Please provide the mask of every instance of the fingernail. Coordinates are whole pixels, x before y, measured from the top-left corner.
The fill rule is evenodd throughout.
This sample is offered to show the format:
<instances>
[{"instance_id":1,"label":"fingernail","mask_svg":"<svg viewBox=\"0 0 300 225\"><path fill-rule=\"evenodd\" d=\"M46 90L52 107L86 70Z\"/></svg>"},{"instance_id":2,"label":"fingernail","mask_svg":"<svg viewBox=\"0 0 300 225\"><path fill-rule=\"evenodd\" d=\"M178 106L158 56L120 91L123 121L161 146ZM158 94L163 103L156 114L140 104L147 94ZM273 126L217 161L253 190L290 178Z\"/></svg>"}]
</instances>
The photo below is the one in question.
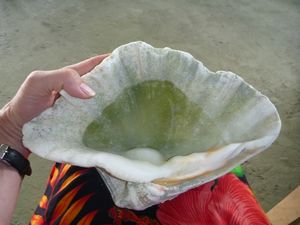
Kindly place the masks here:
<instances>
[{"instance_id":1,"label":"fingernail","mask_svg":"<svg viewBox=\"0 0 300 225\"><path fill-rule=\"evenodd\" d=\"M95 91L90 88L89 86L84 83L81 83L80 86L80 88L86 95L91 96L91 97L96 95Z\"/></svg>"}]
</instances>

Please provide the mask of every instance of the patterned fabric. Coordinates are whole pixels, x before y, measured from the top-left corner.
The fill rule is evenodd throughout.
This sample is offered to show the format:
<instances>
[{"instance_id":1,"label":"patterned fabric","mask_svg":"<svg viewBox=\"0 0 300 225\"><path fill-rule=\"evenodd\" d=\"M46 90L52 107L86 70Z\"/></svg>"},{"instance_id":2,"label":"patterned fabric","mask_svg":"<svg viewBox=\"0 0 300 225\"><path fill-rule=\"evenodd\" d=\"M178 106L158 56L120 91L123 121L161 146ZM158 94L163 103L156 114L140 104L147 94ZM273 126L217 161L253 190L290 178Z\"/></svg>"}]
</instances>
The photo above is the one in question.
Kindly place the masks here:
<instances>
[{"instance_id":1,"label":"patterned fabric","mask_svg":"<svg viewBox=\"0 0 300 225\"><path fill-rule=\"evenodd\" d=\"M113 202L106 186L97 171L93 168L83 168L66 164L56 163L53 167L49 178L47 184L46 190L30 222L31 225L67 225L71 224L88 225L131 225L135 224L144 225L181 225L186 224L191 225L230 224L234 225L249 224L270 224L264 213L257 202L246 182L245 176L240 168L235 171L236 175L232 174L228 174L223 177L182 194L176 198L161 204L150 207L145 210L139 211L131 210L117 207Z\"/></svg>"}]
</instances>

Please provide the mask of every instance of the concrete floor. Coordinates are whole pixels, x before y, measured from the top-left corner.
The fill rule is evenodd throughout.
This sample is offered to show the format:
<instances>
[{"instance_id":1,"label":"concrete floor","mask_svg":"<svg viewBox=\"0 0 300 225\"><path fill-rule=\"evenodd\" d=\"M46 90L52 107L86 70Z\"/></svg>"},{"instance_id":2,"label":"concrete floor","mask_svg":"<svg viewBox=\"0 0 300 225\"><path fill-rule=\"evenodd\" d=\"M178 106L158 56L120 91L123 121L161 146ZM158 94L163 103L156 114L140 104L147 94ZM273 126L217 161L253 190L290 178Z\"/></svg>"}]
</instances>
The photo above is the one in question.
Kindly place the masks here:
<instances>
[{"instance_id":1,"label":"concrete floor","mask_svg":"<svg viewBox=\"0 0 300 225\"><path fill-rule=\"evenodd\" d=\"M0 0L0 106L4 105L14 94L24 79L33 69L53 69L76 62L96 54L110 52L121 44L137 40L143 40L157 47L167 46L187 51L202 61L210 70L229 70L241 75L244 79L270 98L279 110L283 123L281 135L269 150L250 160L245 167L250 182L263 208L267 211L292 190L300 184L300 81L300 2L296 0L231 0L204 1L196 0L181 1L177 0L121 0L67 0L63 1L55 0L36 1L30 0ZM25 179L16 211L13 224L27 224L44 187L51 163L32 155L33 176Z\"/></svg>"}]
</instances>

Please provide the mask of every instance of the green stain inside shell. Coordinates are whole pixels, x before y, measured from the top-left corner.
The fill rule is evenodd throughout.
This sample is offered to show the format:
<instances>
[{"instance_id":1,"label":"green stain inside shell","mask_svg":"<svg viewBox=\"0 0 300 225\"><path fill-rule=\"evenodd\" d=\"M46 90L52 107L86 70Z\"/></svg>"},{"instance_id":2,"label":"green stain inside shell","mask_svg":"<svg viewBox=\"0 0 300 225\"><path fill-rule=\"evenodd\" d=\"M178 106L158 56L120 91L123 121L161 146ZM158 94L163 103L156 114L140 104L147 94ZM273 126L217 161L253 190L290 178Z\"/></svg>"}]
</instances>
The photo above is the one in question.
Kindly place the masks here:
<instances>
[{"instance_id":1,"label":"green stain inside shell","mask_svg":"<svg viewBox=\"0 0 300 225\"><path fill-rule=\"evenodd\" d=\"M114 102L107 106L99 117L90 124L89 124L84 133L83 142L86 146L97 150L106 151L122 154L131 149L138 148L151 148L160 152L165 159L178 155L186 155L195 152L204 151L208 148L216 145L220 137L220 133L215 124L203 111L200 106L190 101L183 92L168 81L163 81L153 80L143 82L124 89Z\"/></svg>"}]
</instances>

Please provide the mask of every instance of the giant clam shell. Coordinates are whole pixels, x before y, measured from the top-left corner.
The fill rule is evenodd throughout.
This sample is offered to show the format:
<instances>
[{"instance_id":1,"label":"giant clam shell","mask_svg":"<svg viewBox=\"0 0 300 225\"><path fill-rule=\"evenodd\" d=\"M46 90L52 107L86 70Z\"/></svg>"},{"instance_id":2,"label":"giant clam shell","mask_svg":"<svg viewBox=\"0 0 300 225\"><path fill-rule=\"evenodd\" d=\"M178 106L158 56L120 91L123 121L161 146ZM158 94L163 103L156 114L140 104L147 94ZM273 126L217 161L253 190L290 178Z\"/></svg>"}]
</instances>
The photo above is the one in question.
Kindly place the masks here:
<instances>
[{"instance_id":1,"label":"giant clam shell","mask_svg":"<svg viewBox=\"0 0 300 225\"><path fill-rule=\"evenodd\" d=\"M129 182L150 183L166 186L194 186L209 181L226 173L236 166L267 148L278 136L281 125L280 119L276 109L269 99L233 73L224 71L212 72L188 53L167 48L159 49L142 42L133 42L118 48L98 66L83 77L84 81L96 91L96 96L88 100L75 99L62 90L62 97L50 108L23 127L24 145L39 156L55 161L66 162L85 167L94 167L101 168L115 178Z\"/></svg>"}]
</instances>

